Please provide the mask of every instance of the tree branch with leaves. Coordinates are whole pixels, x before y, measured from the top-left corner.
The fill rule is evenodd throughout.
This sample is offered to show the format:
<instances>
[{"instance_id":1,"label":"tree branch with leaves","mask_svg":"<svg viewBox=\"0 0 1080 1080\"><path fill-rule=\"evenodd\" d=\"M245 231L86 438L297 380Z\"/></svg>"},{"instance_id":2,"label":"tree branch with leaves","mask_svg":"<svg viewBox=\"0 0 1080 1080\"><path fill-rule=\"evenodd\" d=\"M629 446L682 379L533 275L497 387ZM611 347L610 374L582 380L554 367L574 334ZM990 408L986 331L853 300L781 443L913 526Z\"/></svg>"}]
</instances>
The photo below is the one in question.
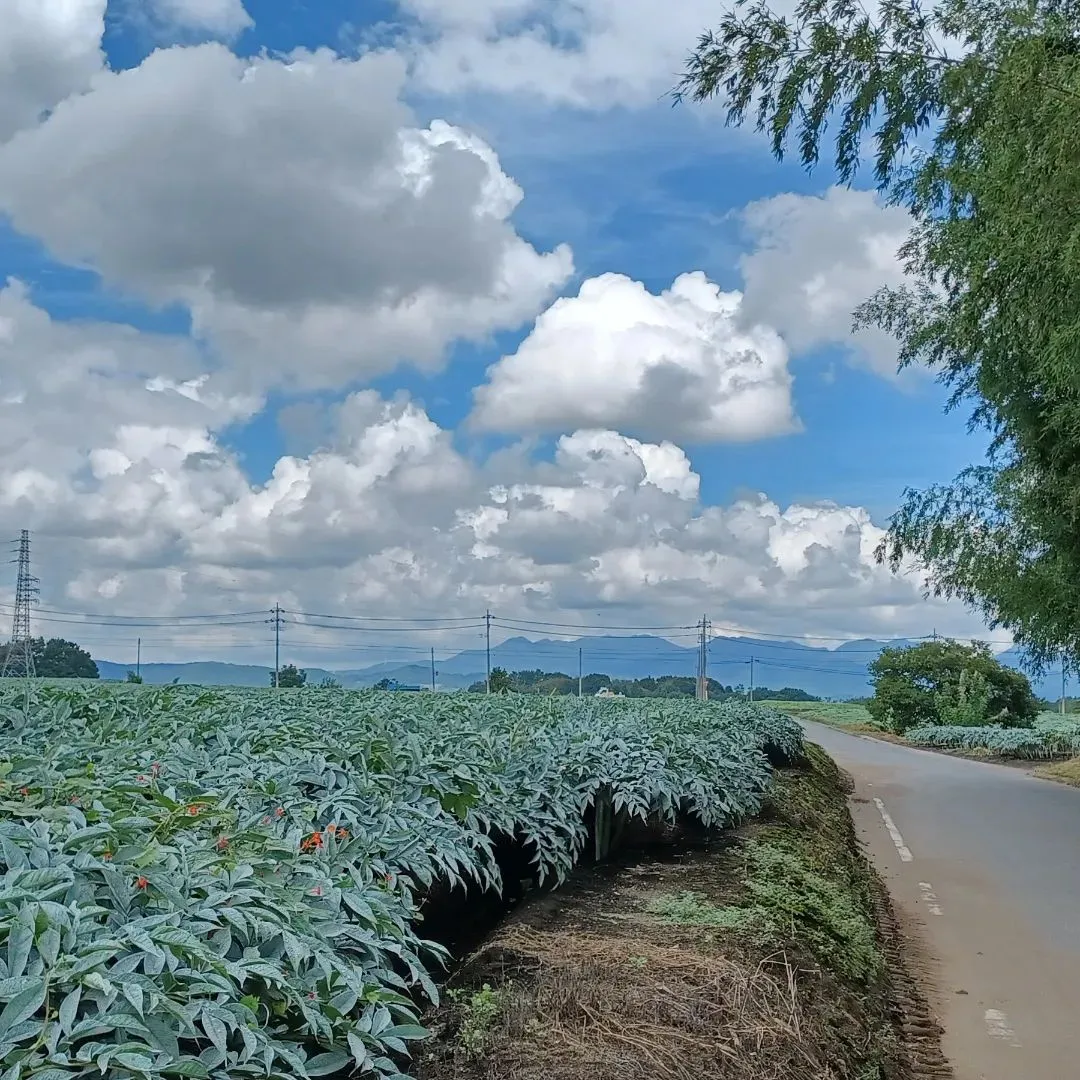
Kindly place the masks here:
<instances>
[{"instance_id":1,"label":"tree branch with leaves","mask_svg":"<svg viewBox=\"0 0 1080 1080\"><path fill-rule=\"evenodd\" d=\"M923 569L930 593L962 599L994 626L1008 628L1039 670L1066 653L1080 653L1080 447L1080 214L1080 1L948 0L927 13L916 4L885 0L871 16L858 0L804 0L790 19L776 15L765 3L738 4L698 43L675 95L684 100L724 99L729 125L754 124L782 159L793 142L804 167L816 167L831 133L833 163L842 183L856 183L871 157L873 182L884 200L911 212L912 231L899 252L907 283L878 292L854 313L853 329L876 326L897 338L899 367L926 367L948 388L948 409L969 408L969 427L989 434L988 460L962 472L951 484L905 493L878 556L885 563Z\"/></svg>"}]
</instances>

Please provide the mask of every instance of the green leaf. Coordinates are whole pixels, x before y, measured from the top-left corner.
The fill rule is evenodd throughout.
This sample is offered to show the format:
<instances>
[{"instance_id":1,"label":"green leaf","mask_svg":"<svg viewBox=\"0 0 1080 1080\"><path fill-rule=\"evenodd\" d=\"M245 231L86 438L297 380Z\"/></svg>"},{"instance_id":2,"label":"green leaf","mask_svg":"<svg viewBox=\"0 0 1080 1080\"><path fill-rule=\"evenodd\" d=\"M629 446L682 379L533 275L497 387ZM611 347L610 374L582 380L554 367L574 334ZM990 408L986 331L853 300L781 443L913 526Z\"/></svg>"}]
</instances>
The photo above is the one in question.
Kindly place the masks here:
<instances>
[{"instance_id":1,"label":"green leaf","mask_svg":"<svg viewBox=\"0 0 1080 1080\"><path fill-rule=\"evenodd\" d=\"M33 905L24 904L20 909L8 935L7 953L8 977L17 977L23 974L34 941L35 925L35 917Z\"/></svg>"},{"instance_id":2,"label":"green leaf","mask_svg":"<svg viewBox=\"0 0 1080 1080\"><path fill-rule=\"evenodd\" d=\"M54 928L50 927L39 936L37 944L38 950L46 966L51 967L55 965L61 944L61 934Z\"/></svg>"},{"instance_id":3,"label":"green leaf","mask_svg":"<svg viewBox=\"0 0 1080 1080\"><path fill-rule=\"evenodd\" d=\"M32 1017L43 1005L46 994L46 984L44 979L39 978L9 1001L0 1014L0 1042L10 1037L9 1033L18 1025Z\"/></svg>"},{"instance_id":4,"label":"green leaf","mask_svg":"<svg viewBox=\"0 0 1080 1080\"><path fill-rule=\"evenodd\" d=\"M68 993L61 1003L58 1012L58 1020L65 1034L70 1035L74 1026L81 997L81 987L77 986Z\"/></svg>"},{"instance_id":5,"label":"green leaf","mask_svg":"<svg viewBox=\"0 0 1080 1080\"><path fill-rule=\"evenodd\" d=\"M159 1067L161 1072L170 1075L192 1078L194 1080L206 1080L210 1075L207 1066L197 1058L191 1057L181 1057Z\"/></svg>"},{"instance_id":6,"label":"green leaf","mask_svg":"<svg viewBox=\"0 0 1080 1080\"><path fill-rule=\"evenodd\" d=\"M403 1040L416 1040L428 1038L429 1033L427 1029L418 1025L397 1025L385 1029L379 1033L382 1038L394 1037Z\"/></svg>"},{"instance_id":7,"label":"green leaf","mask_svg":"<svg viewBox=\"0 0 1080 1080\"><path fill-rule=\"evenodd\" d=\"M317 1055L306 1062L306 1070L308 1075L312 1077L324 1076L339 1071L349 1065L352 1059L350 1055L340 1051L334 1051Z\"/></svg>"},{"instance_id":8,"label":"green leaf","mask_svg":"<svg viewBox=\"0 0 1080 1080\"><path fill-rule=\"evenodd\" d=\"M122 1052L117 1054L111 1059L113 1063L117 1064L129 1070L146 1074L155 1067L153 1059L143 1054L131 1052Z\"/></svg>"}]
</instances>

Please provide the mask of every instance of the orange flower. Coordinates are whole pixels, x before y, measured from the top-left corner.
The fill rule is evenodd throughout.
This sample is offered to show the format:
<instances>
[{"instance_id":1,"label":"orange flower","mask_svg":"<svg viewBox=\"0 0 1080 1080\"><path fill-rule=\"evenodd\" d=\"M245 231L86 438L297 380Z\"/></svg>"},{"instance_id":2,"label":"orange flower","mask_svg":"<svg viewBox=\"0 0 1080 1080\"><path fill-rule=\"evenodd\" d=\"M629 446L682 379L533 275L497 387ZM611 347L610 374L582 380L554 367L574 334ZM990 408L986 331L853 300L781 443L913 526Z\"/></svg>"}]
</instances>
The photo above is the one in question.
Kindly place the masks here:
<instances>
[{"instance_id":1,"label":"orange flower","mask_svg":"<svg viewBox=\"0 0 1080 1080\"><path fill-rule=\"evenodd\" d=\"M29 789L24 786L19 789L21 794L25 797L29 795Z\"/></svg>"},{"instance_id":2,"label":"orange flower","mask_svg":"<svg viewBox=\"0 0 1080 1080\"><path fill-rule=\"evenodd\" d=\"M229 844L229 840L226 836L222 835L217 839L216 847L220 850L224 850L228 848Z\"/></svg>"},{"instance_id":3,"label":"orange flower","mask_svg":"<svg viewBox=\"0 0 1080 1080\"><path fill-rule=\"evenodd\" d=\"M143 876L139 876L136 880L135 884L138 889L142 890L146 890L149 884L149 882L147 878Z\"/></svg>"},{"instance_id":4,"label":"orange flower","mask_svg":"<svg viewBox=\"0 0 1080 1080\"><path fill-rule=\"evenodd\" d=\"M275 817L281 818L285 813L284 807L278 807L275 811Z\"/></svg>"},{"instance_id":5,"label":"orange flower","mask_svg":"<svg viewBox=\"0 0 1080 1080\"><path fill-rule=\"evenodd\" d=\"M321 831L315 831L301 842L300 849L303 852L311 852L322 848L323 844L323 839Z\"/></svg>"},{"instance_id":6,"label":"orange flower","mask_svg":"<svg viewBox=\"0 0 1080 1080\"><path fill-rule=\"evenodd\" d=\"M199 805L195 804L192 804L187 807L187 814L190 816L197 816L201 809Z\"/></svg>"},{"instance_id":7,"label":"orange flower","mask_svg":"<svg viewBox=\"0 0 1080 1080\"><path fill-rule=\"evenodd\" d=\"M146 783L147 779L145 775L140 774L136 778L137 782L141 784Z\"/></svg>"}]
</instances>

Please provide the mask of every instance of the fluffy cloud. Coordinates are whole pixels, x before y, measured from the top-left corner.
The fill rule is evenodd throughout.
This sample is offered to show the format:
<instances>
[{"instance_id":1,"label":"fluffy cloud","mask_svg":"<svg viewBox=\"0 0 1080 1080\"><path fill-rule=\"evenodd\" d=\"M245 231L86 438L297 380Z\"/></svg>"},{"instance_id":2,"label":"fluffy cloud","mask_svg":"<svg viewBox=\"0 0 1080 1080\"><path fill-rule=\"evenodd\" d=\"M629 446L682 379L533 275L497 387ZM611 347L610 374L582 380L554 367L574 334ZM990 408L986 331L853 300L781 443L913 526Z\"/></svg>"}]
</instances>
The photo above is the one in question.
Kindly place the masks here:
<instances>
[{"instance_id":1,"label":"fluffy cloud","mask_svg":"<svg viewBox=\"0 0 1080 1080\"><path fill-rule=\"evenodd\" d=\"M166 28L182 31L204 32L225 38L231 38L253 25L253 21L241 0L150 0L149 15Z\"/></svg>"},{"instance_id":2,"label":"fluffy cloud","mask_svg":"<svg viewBox=\"0 0 1080 1080\"><path fill-rule=\"evenodd\" d=\"M585 281L576 297L561 298L538 318L534 329L514 354L503 358L489 370L489 383L477 389L473 422L481 429L516 432L564 431L583 426L611 427L648 437L667 436L695 441L746 441L798 430L793 408L786 346L774 331L758 326L740 330L736 325L741 299L738 293L724 294L701 273L681 275L668 290L654 296L640 283L614 273Z\"/></svg>"},{"instance_id":3,"label":"fluffy cloud","mask_svg":"<svg viewBox=\"0 0 1080 1080\"><path fill-rule=\"evenodd\" d=\"M429 88L446 94L474 90L517 93L581 107L646 106L673 88L701 32L715 23L717 6L707 0L688 0L666 5L650 0L397 0L401 12L416 18L414 48L417 78Z\"/></svg>"},{"instance_id":4,"label":"fluffy cloud","mask_svg":"<svg viewBox=\"0 0 1080 1080\"><path fill-rule=\"evenodd\" d=\"M809 633L921 633L931 617L942 631L963 621L940 608L930 617L913 575L892 576L871 557L881 533L863 509L823 503L782 507L760 494L723 507L702 503L697 475L685 453L671 442L645 442L599 428L560 437L551 457L536 461L523 446L480 460L464 457L451 436L405 395L388 401L371 390L356 392L331 409L318 450L279 459L266 482L252 482L223 440L228 425L253 413L259 402L225 395L200 370L200 356L188 343L103 324L72 324L51 320L15 285L0 294L0 388L6 469L0 482L0 505L7 519L33 530L47 608L165 616L205 611L261 611L278 600L294 610L390 616L471 615L489 606L506 616L593 620L601 608L626 623L679 624L707 609L718 624L781 633L798 621ZM246 626L189 636L176 627L142 631L147 643L167 639L171 655L205 652L213 645L265 648L267 630L258 616ZM85 627L76 632L90 644L108 651L120 630ZM433 640L440 648L468 646L469 637L448 632ZM293 640L318 643L320 631L291 629ZM387 647L386 634L368 642Z\"/></svg>"},{"instance_id":5,"label":"fluffy cloud","mask_svg":"<svg viewBox=\"0 0 1080 1080\"><path fill-rule=\"evenodd\" d=\"M103 65L102 42L106 0L5 0L3 14L0 18L0 143L19 129L33 125L43 113L71 94L84 89Z\"/></svg>"},{"instance_id":6,"label":"fluffy cloud","mask_svg":"<svg viewBox=\"0 0 1080 1080\"><path fill-rule=\"evenodd\" d=\"M481 337L531 318L573 269L567 248L541 255L518 236L508 218L523 195L485 144L446 123L418 129L399 98L405 67L392 53L345 60L327 51L294 54L289 60L238 58L221 45L157 50L136 69L98 75L91 92L62 103L47 121L0 149L0 203L20 231L42 238L59 259L96 268L106 279L157 303L181 301L190 307L197 333L209 339L252 384L334 385L386 371L402 359L435 366L453 338Z\"/></svg>"},{"instance_id":7,"label":"fluffy cloud","mask_svg":"<svg viewBox=\"0 0 1080 1080\"><path fill-rule=\"evenodd\" d=\"M742 214L755 248L740 261L745 284L742 316L750 322L765 321L777 328L795 352L838 343L848 346L855 358L883 375L896 374L896 340L877 330L865 330L852 337L852 312L882 286L899 284L904 275L896 253L909 231L912 220L904 208L883 206L872 192L835 187L820 196L784 194L750 204Z\"/></svg>"}]
</instances>

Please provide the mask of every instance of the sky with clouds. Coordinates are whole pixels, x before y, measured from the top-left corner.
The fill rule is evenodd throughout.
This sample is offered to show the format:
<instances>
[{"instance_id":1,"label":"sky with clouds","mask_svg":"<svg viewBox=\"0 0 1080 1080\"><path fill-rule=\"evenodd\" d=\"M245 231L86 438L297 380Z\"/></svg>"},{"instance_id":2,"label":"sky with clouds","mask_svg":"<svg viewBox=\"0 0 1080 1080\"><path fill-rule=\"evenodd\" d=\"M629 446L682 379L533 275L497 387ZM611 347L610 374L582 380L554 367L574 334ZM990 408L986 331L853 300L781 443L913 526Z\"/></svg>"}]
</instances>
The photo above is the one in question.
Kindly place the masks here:
<instances>
[{"instance_id":1,"label":"sky with clouds","mask_svg":"<svg viewBox=\"0 0 1080 1080\"><path fill-rule=\"evenodd\" d=\"M16 0L0 25L0 503L7 531L33 530L43 632L73 635L64 612L130 616L130 626L77 628L98 656L125 657L142 618L147 659L267 660L269 631L253 613L245 626L184 631L184 617L270 609L392 620L473 618L489 609L508 619L573 624L682 626L707 612L716 625L814 639L980 632L963 608L924 600L919 577L877 567L872 553L904 488L948 479L982 452L925 373L895 374L895 344L878 334L850 335L851 310L879 286L896 282L906 213L773 158L754 133L724 128L720 107L673 106L667 95L699 33L717 16L713 0L64 0ZM358 658L341 631L291 625L290 655L322 665ZM473 629L397 635L398 649L476 644Z\"/></svg>"}]
</instances>

